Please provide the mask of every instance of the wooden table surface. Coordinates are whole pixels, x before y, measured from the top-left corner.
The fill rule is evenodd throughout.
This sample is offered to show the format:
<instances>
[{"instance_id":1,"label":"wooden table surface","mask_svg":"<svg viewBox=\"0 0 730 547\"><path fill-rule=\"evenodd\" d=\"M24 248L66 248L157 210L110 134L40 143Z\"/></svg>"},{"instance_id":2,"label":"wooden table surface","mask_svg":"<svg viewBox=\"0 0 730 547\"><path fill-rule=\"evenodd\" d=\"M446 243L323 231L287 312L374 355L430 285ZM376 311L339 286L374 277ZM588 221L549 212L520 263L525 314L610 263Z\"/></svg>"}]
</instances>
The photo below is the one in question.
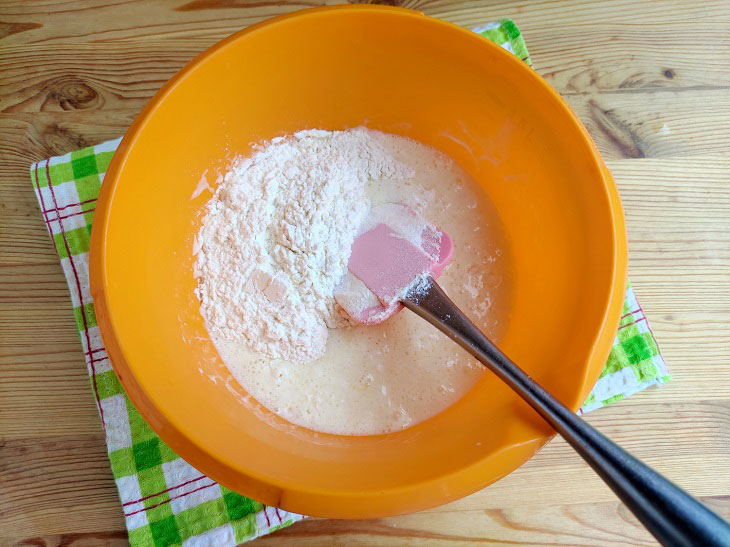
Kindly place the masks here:
<instances>
[{"instance_id":1,"label":"wooden table surface","mask_svg":"<svg viewBox=\"0 0 730 547\"><path fill-rule=\"evenodd\" d=\"M414 0L399 3L467 27L509 16L522 28L537 70L568 100L588 128L615 175L625 207L630 245L630 277L649 317L674 379L667 386L651 389L588 416L590 422L721 513L730 518L730 24L730 1L695 1L517 1L457 2ZM122 0L2 0L0 14L0 545L126 545L126 532L61 268L42 220L28 176L30 162L120 136L151 95L188 60L223 37L264 18L317 4L309 1L247 3L236 0L203 0L156 2ZM477 543L571 544L653 544L649 535L562 440L556 439L523 467L487 489L446 506L398 518L358 521L308 520L257 541L263 545L462 545Z\"/></svg>"}]
</instances>

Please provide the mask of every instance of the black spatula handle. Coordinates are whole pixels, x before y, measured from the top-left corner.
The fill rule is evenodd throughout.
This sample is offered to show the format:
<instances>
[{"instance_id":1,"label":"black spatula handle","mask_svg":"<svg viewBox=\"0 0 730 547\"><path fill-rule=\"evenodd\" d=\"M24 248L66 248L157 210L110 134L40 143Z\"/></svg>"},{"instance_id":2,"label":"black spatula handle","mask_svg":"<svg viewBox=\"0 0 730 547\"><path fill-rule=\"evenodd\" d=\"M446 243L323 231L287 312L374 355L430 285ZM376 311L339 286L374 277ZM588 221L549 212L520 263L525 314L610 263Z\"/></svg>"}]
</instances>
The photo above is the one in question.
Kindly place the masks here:
<instances>
[{"instance_id":1,"label":"black spatula handle","mask_svg":"<svg viewBox=\"0 0 730 547\"><path fill-rule=\"evenodd\" d=\"M704 505L677 486L626 452L572 412L526 374L492 343L454 304L432 279L427 286L407 295L402 304L438 328L469 352L506 383L537 411L583 458L601 477L642 523L662 544L674 546L730 546L730 525Z\"/></svg>"}]
</instances>

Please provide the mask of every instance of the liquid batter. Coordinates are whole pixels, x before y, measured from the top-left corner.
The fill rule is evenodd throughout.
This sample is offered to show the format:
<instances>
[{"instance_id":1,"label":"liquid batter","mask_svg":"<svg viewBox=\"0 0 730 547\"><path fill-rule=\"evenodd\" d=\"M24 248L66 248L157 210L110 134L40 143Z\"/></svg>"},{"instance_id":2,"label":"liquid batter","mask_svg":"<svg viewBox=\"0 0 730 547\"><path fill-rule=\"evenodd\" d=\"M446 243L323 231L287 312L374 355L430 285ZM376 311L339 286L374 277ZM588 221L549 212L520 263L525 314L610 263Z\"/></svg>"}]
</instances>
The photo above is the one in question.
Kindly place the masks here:
<instances>
[{"instance_id":1,"label":"liquid batter","mask_svg":"<svg viewBox=\"0 0 730 547\"><path fill-rule=\"evenodd\" d=\"M454 403L468 391L484 372L481 366L457 345L413 313L404 310L380 325L329 329L325 354L310 363L295 363L263 356L252 352L243 344L213 336L213 340L229 370L248 393L267 408L290 422L321 432L348 435L366 435L386 433L406 428L432 417ZM504 235L496 213L476 184L461 167L437 150L405 138L378 134L388 152L413 170L415 176L401 180L370 180L366 190L372 206L388 202L404 202L452 237L455 248L453 260L439 278L439 284L489 337L499 339L510 292L505 285L508 279L509 257L505 255Z\"/></svg>"}]
</instances>

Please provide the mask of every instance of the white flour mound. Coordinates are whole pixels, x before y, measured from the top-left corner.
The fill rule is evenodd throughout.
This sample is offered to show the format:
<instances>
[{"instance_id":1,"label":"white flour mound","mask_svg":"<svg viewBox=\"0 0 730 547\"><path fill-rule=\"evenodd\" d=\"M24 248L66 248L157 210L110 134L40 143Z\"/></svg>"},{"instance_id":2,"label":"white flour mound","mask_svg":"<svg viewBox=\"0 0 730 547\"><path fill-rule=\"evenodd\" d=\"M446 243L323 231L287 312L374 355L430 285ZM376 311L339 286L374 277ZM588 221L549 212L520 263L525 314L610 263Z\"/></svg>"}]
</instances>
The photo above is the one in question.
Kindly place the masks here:
<instances>
[{"instance_id":1,"label":"white flour mound","mask_svg":"<svg viewBox=\"0 0 730 547\"><path fill-rule=\"evenodd\" d=\"M370 206L365 186L369 181L407 179L413 177L413 170L392 157L382 144L387 135L360 127L352 130L331 132L319 130L302 131L288 138L279 137L256 148L250 158L237 160L210 201L195 244L198 285L197 294L201 302L201 312L212 337L245 344L250 350L275 358L298 362L309 362L325 353L328 329L349 325L348 320L333 298L333 291L345 273L353 240Z\"/></svg>"}]
</instances>

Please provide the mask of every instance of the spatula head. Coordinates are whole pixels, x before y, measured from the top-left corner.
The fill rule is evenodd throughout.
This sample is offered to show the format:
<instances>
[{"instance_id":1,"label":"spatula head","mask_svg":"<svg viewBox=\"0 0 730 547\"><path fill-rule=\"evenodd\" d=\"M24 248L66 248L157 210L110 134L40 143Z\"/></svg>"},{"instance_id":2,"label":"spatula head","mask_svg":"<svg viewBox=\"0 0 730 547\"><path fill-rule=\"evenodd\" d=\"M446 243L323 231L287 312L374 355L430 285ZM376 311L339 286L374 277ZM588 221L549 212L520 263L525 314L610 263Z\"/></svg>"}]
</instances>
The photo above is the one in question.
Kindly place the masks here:
<instances>
[{"instance_id":1,"label":"spatula head","mask_svg":"<svg viewBox=\"0 0 730 547\"><path fill-rule=\"evenodd\" d=\"M354 242L348 265L349 272L344 277L334 294L336 300L354 321L363 324L378 324L402 309L400 301L410 287L426 274L437 278L453 256L453 242L449 236L431 224L408 206L396 203L388 203L372 209Z\"/></svg>"}]
</instances>

